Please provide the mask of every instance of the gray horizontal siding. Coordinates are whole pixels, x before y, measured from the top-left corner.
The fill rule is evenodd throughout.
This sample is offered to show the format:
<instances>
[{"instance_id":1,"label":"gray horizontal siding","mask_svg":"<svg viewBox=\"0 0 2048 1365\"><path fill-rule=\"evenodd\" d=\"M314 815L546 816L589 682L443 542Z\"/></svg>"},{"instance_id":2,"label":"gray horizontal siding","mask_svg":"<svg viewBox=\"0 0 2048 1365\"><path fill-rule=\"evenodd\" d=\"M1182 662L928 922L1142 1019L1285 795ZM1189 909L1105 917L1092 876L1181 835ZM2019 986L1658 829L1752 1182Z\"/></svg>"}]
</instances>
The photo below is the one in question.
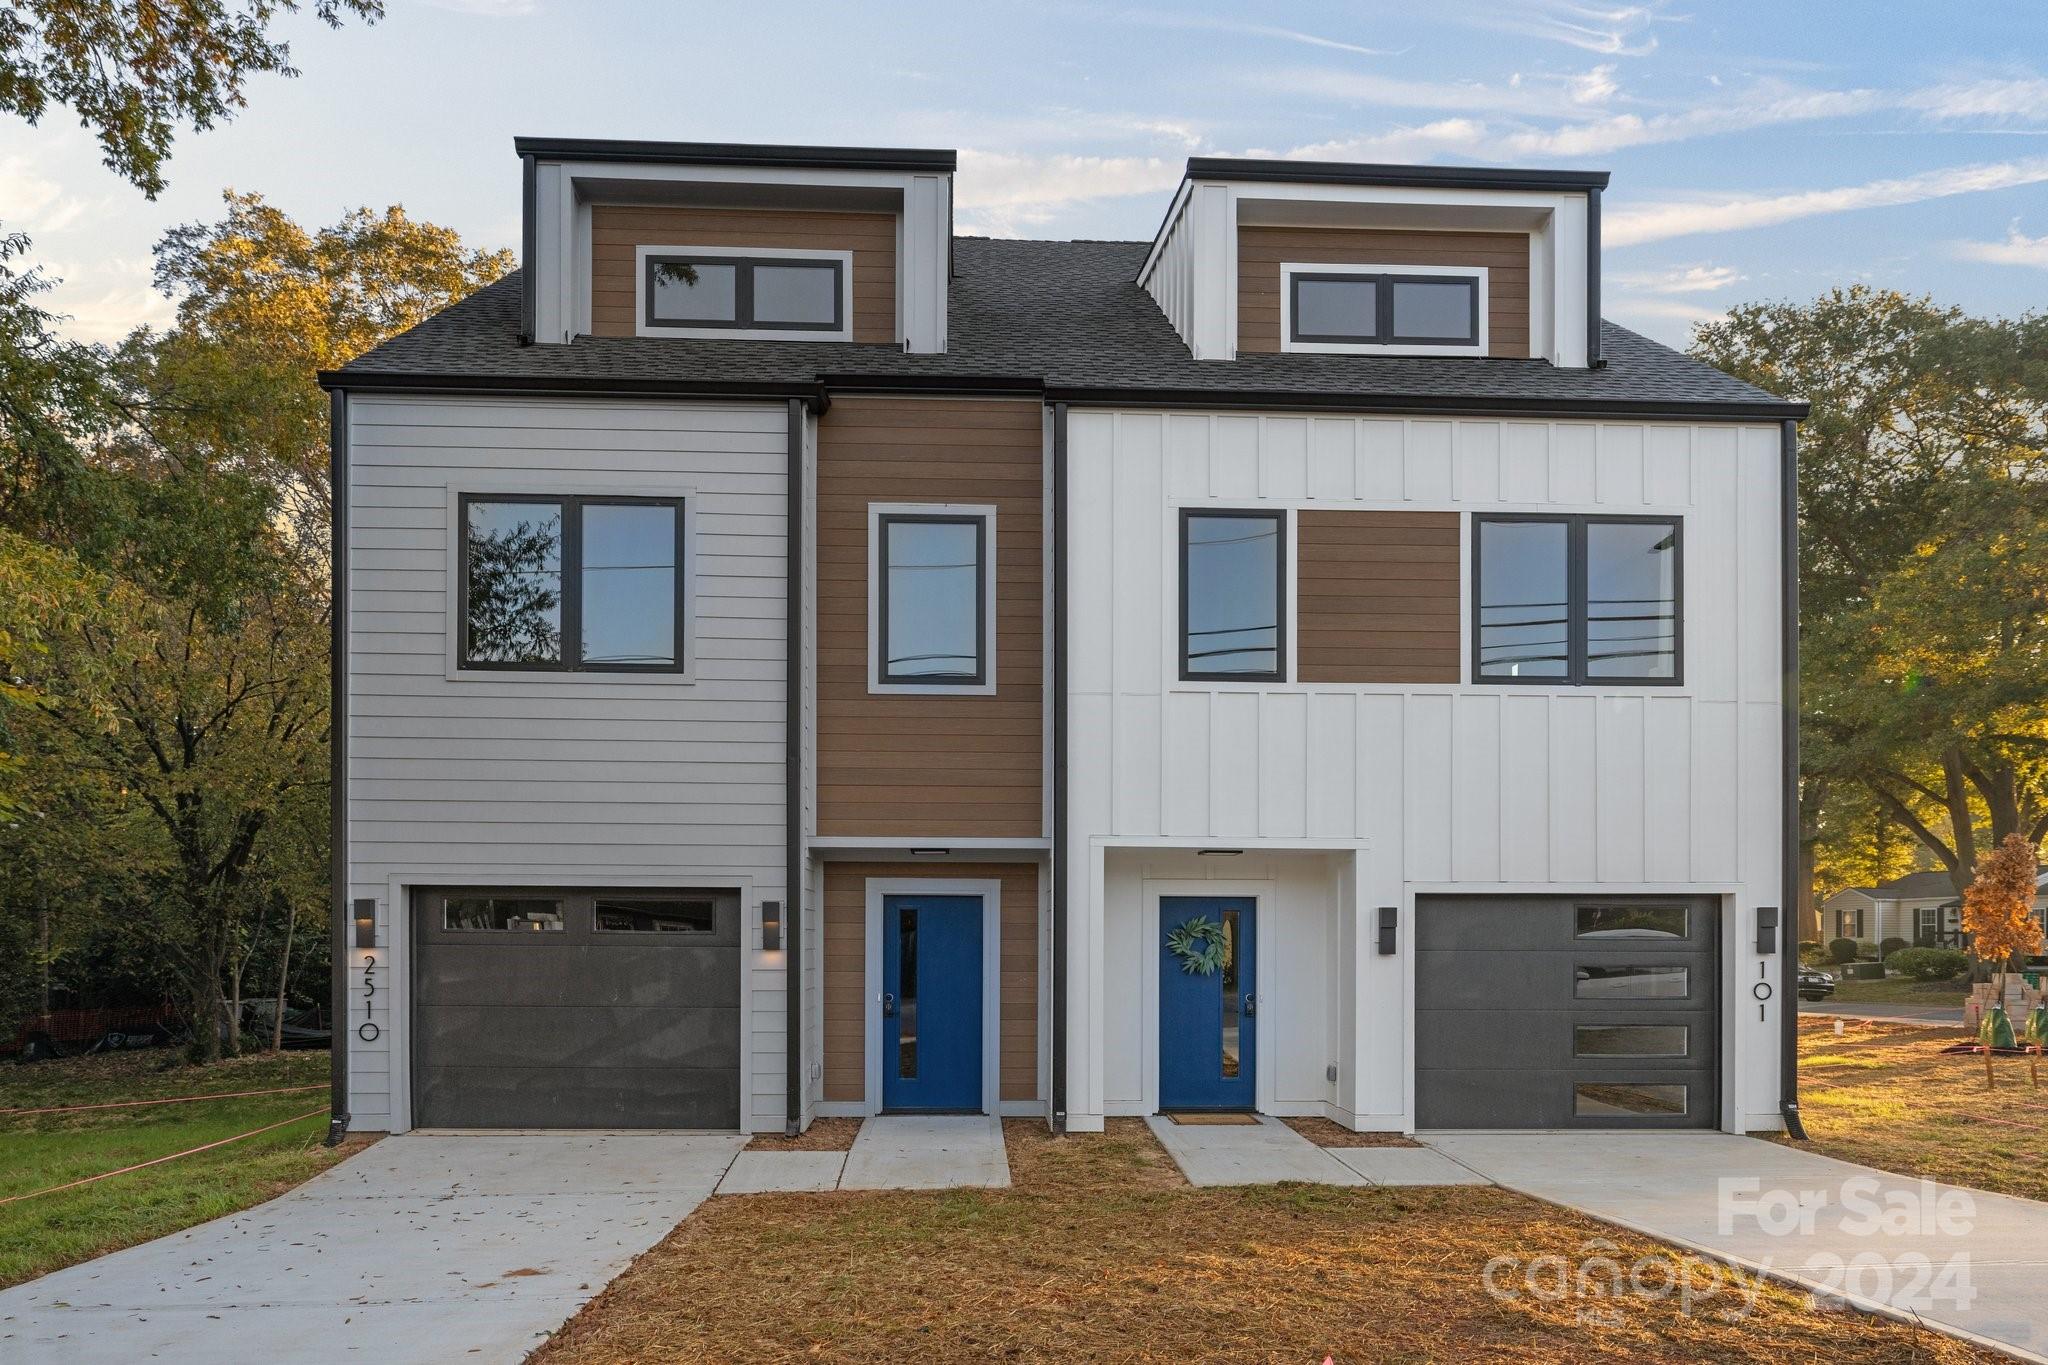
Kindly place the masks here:
<instances>
[{"instance_id":1,"label":"gray horizontal siding","mask_svg":"<svg viewBox=\"0 0 2048 1365\"><path fill-rule=\"evenodd\" d=\"M350 402L350 894L379 899L387 966L403 970L391 906L385 903L392 878L430 882L518 878L538 885L604 885L608 882L752 880L747 923L760 899L782 899L787 409L781 405L353 397ZM446 673L453 604L449 594L449 491L693 492L694 574L692 682L599 676L449 678ZM756 1125L779 1118L783 1101L781 961L748 949L750 1075L743 1119ZM352 1106L359 1127L382 1128L392 1120L393 1050L405 1048L404 1023L382 1012L391 994L377 996L369 1015L383 1031L377 1043L352 1042Z\"/></svg>"}]
</instances>

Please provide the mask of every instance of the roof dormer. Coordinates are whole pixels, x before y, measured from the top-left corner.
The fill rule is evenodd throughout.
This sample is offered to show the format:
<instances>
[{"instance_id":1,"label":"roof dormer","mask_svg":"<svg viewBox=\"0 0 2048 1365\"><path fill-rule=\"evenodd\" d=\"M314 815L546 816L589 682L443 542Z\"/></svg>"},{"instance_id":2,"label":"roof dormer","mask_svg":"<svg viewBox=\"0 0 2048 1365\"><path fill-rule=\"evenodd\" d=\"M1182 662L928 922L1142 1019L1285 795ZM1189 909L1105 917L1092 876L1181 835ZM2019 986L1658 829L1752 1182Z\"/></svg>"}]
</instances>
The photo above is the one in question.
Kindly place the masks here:
<instances>
[{"instance_id":1,"label":"roof dormer","mask_svg":"<svg viewBox=\"0 0 2048 1365\"><path fill-rule=\"evenodd\" d=\"M717 338L868 343L927 353L945 351L954 155L950 150L880 149L522 138L515 141L524 171L522 333L529 343L565 343L581 336Z\"/></svg>"},{"instance_id":2,"label":"roof dormer","mask_svg":"<svg viewBox=\"0 0 2048 1365\"><path fill-rule=\"evenodd\" d=\"M1477 169L1193 157L1138 278L1198 359L1226 360L1249 353L1294 353L1538 358L1560 367L1598 367L1599 357L1599 197L1609 178L1605 172Z\"/></svg>"}]
</instances>

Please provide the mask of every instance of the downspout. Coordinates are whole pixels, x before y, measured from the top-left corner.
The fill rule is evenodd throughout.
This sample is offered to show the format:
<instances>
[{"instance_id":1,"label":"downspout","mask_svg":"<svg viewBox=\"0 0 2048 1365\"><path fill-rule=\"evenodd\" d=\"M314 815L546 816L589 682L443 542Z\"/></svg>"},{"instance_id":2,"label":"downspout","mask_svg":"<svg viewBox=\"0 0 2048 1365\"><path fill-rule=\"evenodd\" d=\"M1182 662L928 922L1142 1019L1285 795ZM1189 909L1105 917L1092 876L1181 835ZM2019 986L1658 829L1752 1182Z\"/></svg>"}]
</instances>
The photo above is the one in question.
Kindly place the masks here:
<instances>
[{"instance_id":1,"label":"downspout","mask_svg":"<svg viewBox=\"0 0 2048 1365\"><path fill-rule=\"evenodd\" d=\"M522 155L522 219L519 341L523 347L535 344L537 323L537 169L534 155Z\"/></svg>"},{"instance_id":2,"label":"downspout","mask_svg":"<svg viewBox=\"0 0 2048 1365\"><path fill-rule=\"evenodd\" d=\"M1781 1113L1787 1134L1799 1142L1808 1140L1800 1114L1798 1086L1798 908L1800 901L1800 667L1797 421L1785 420L1781 428L1781 797L1781 966L1782 972Z\"/></svg>"},{"instance_id":3,"label":"downspout","mask_svg":"<svg viewBox=\"0 0 2048 1365\"><path fill-rule=\"evenodd\" d=\"M796 1137L802 1128L803 1064L803 991L802 722L803 644L804 502L806 407L803 399L788 400L786 545L785 720L785 886L784 931L786 1019L786 1136Z\"/></svg>"},{"instance_id":4,"label":"downspout","mask_svg":"<svg viewBox=\"0 0 2048 1365\"><path fill-rule=\"evenodd\" d=\"M347 634L349 501L346 391L337 389L330 394L330 926L330 1124L325 1143L331 1147L339 1144L350 1124L347 986L349 944L347 784L348 688Z\"/></svg>"},{"instance_id":5,"label":"downspout","mask_svg":"<svg viewBox=\"0 0 2048 1365\"><path fill-rule=\"evenodd\" d=\"M1586 342L1587 368L1596 370L1606 368L1607 362L1603 354L1601 310L1602 306L1601 257L1601 189L1592 186L1586 191L1587 299L1587 335Z\"/></svg>"},{"instance_id":6,"label":"downspout","mask_svg":"<svg viewBox=\"0 0 2048 1365\"><path fill-rule=\"evenodd\" d=\"M1053 1133L1065 1133L1067 1124L1068 890L1068 659L1067 446L1068 404L1053 404L1053 505L1052 509L1053 601L1053 745L1052 918L1051 1125Z\"/></svg>"}]
</instances>

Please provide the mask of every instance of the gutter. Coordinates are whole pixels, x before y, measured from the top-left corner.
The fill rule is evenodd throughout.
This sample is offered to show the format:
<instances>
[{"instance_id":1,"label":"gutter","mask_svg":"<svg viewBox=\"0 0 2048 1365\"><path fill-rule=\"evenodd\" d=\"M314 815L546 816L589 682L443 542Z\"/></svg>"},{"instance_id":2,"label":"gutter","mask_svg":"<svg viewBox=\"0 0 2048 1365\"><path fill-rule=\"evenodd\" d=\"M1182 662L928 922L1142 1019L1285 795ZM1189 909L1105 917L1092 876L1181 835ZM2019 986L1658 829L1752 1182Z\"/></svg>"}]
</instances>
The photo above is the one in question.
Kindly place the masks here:
<instances>
[{"instance_id":1,"label":"gutter","mask_svg":"<svg viewBox=\"0 0 2048 1365\"><path fill-rule=\"evenodd\" d=\"M1731 402L1517 397L1502 395L1381 395L1346 392L1233 391L1214 389L1046 387L1046 401L1093 407L1142 407L1217 411L1240 410L1309 410L1379 414L1464 415L1479 417L1612 418L1769 422L1796 421L1808 415L1808 404L1781 400Z\"/></svg>"},{"instance_id":2,"label":"gutter","mask_svg":"<svg viewBox=\"0 0 2048 1365\"><path fill-rule=\"evenodd\" d=\"M1068 554L1067 550L1068 406L1063 402L1053 404L1053 504L1052 508L1053 602L1053 751L1052 912L1051 1129L1056 1135L1067 1132L1068 895Z\"/></svg>"},{"instance_id":3,"label":"gutter","mask_svg":"<svg viewBox=\"0 0 2048 1365\"><path fill-rule=\"evenodd\" d=\"M1787 1133L1798 1142L1808 1140L1800 1114L1798 1074L1798 908L1800 901L1800 612L1797 421L1787 419L1781 427L1781 751L1781 1011L1783 1018L1781 1045L1781 1113Z\"/></svg>"},{"instance_id":4,"label":"gutter","mask_svg":"<svg viewBox=\"0 0 2048 1365\"><path fill-rule=\"evenodd\" d=\"M330 1123L325 1145L338 1146L350 1124L347 977L349 957L347 780L348 696L347 614L348 602L348 516L347 393L336 389L330 396L330 845Z\"/></svg>"},{"instance_id":5,"label":"gutter","mask_svg":"<svg viewBox=\"0 0 2048 1365\"><path fill-rule=\"evenodd\" d=\"M785 902L783 918L785 965L786 1093L785 1136L796 1137L802 1129L803 1065L803 909L804 891L802 833L802 741L804 514L806 407L804 400L792 398L788 402L785 633Z\"/></svg>"}]
</instances>

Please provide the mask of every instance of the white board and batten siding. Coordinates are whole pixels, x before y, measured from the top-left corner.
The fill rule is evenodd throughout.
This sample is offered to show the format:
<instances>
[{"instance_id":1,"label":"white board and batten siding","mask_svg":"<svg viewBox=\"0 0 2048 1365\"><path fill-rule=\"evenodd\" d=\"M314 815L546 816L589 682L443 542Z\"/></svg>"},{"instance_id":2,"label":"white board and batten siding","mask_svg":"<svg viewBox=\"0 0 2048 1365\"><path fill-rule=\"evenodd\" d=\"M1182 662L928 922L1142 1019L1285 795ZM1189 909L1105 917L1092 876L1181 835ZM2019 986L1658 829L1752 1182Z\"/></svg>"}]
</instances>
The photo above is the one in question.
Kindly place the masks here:
<instances>
[{"instance_id":1,"label":"white board and batten siding","mask_svg":"<svg viewBox=\"0 0 2048 1365\"><path fill-rule=\"evenodd\" d=\"M600 886L697 884L740 886L743 898L742 1118L752 1128L780 1128L784 1106L784 955L759 952L758 912L762 899L787 900L783 849L787 406L352 395L349 402L348 894L378 901L379 978L366 1015L361 952L352 950L349 1105L357 1129L407 1127L407 891L414 886L461 884ZM688 497L693 664L690 677L459 673L452 667L456 494L518 491ZM365 1019L378 1025L374 1042L356 1036Z\"/></svg>"},{"instance_id":2,"label":"white board and batten siding","mask_svg":"<svg viewBox=\"0 0 2048 1365\"><path fill-rule=\"evenodd\" d=\"M1413 899L1430 891L1659 890L1720 895L1728 908L1725 1055L1734 1068L1730 1123L1776 1126L1780 1000L1758 1009L1752 907L1780 902L1779 430L1776 425L1267 416L1086 410L1069 416L1069 905L1098 916L1104 849L1137 843L1352 850L1358 863L1354 913L1403 906L1400 956L1376 957L1358 932L1356 1072L1345 1079L1358 1115L1396 1119L1410 1112L1408 1039ZM1680 687L1489 687L1466 684L1227 684L1178 682L1176 521L1185 506L1676 514L1683 518L1685 677ZM1080 1116L1103 1095L1103 1080L1077 1052L1070 1107ZM1072 999L1070 1037L1098 1037L1100 998L1083 989ZM1077 972L1101 931L1084 921L1074 929ZM1462 535L1469 584L1470 522Z\"/></svg>"}]
</instances>

